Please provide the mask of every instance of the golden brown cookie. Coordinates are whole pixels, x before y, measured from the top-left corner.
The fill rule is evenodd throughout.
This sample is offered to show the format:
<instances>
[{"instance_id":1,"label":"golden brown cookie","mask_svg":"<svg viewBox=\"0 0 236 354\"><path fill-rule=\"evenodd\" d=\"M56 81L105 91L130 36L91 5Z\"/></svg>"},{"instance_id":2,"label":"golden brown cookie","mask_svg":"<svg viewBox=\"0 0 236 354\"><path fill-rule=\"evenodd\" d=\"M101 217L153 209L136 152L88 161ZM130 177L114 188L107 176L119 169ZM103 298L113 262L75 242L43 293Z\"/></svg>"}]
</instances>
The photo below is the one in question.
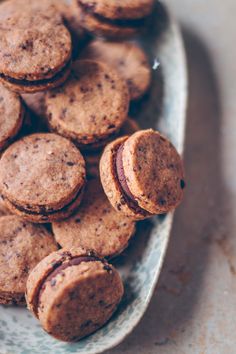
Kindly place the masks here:
<instances>
[{"instance_id":1,"label":"golden brown cookie","mask_svg":"<svg viewBox=\"0 0 236 354\"><path fill-rule=\"evenodd\" d=\"M156 214L163 214L176 208L183 198L183 190L185 186L183 166L181 158L172 144L164 137L156 131L150 130L144 130L127 137L120 138L114 141L106 147L100 161L100 175L102 184L105 192L112 205L119 211L135 220L144 219Z\"/></svg>"},{"instance_id":2,"label":"golden brown cookie","mask_svg":"<svg viewBox=\"0 0 236 354\"><path fill-rule=\"evenodd\" d=\"M68 140L55 134L46 134L34 134L26 137L18 141L9 147L4 153L0 161L0 189L7 206L11 211L16 213L33 222L48 222L64 218L69 216L79 204L82 198L85 181L85 162L79 150Z\"/></svg>"},{"instance_id":3,"label":"golden brown cookie","mask_svg":"<svg viewBox=\"0 0 236 354\"><path fill-rule=\"evenodd\" d=\"M26 289L26 281L30 272L40 261L58 248L51 234L42 226L31 224L16 216L11 215L0 217L0 304L25 304L25 298L24 294Z\"/></svg>"},{"instance_id":4,"label":"golden brown cookie","mask_svg":"<svg viewBox=\"0 0 236 354\"><path fill-rule=\"evenodd\" d=\"M106 323L110 318L116 309L121 300L124 291L122 281L117 271L104 260L92 253L81 249L63 250L63 249L52 254L39 263L31 273L27 282L27 301L28 307L39 320L45 331L54 337L63 341L75 342L94 332Z\"/></svg>"},{"instance_id":5,"label":"golden brown cookie","mask_svg":"<svg viewBox=\"0 0 236 354\"><path fill-rule=\"evenodd\" d=\"M13 93L8 90L2 85L0 83L0 152L8 146L14 139L19 132L22 126L25 115L25 110L23 106L22 102L20 98L17 94Z\"/></svg>"},{"instance_id":6,"label":"golden brown cookie","mask_svg":"<svg viewBox=\"0 0 236 354\"><path fill-rule=\"evenodd\" d=\"M67 78L70 72L71 52L71 37L69 32L64 25L60 15L50 10L46 11L37 11L30 7L22 12L17 4L23 1L9 1L0 5L0 17L1 21L0 36L0 80L10 89L17 92L27 92L31 93L46 90L57 86L63 83Z\"/></svg>"},{"instance_id":7,"label":"golden brown cookie","mask_svg":"<svg viewBox=\"0 0 236 354\"><path fill-rule=\"evenodd\" d=\"M106 144L119 130L126 120L129 106L129 95L127 86L124 80L115 71L105 64L90 60L78 60L80 61L74 62L70 79L66 83L63 87L50 91L46 96L45 103L47 111L49 125L51 126L52 130L72 140L78 146L87 150L97 148Z\"/></svg>"},{"instance_id":8,"label":"golden brown cookie","mask_svg":"<svg viewBox=\"0 0 236 354\"><path fill-rule=\"evenodd\" d=\"M119 213L112 207L103 191L99 179L94 179L88 183L83 201L78 211L70 218L61 222L56 222L52 224L53 232L57 242L63 248L69 249L73 247L81 247L94 251L101 256L111 258L119 254L128 246L129 242L135 231L135 223L128 218Z\"/></svg>"},{"instance_id":9,"label":"golden brown cookie","mask_svg":"<svg viewBox=\"0 0 236 354\"><path fill-rule=\"evenodd\" d=\"M105 62L116 69L126 81L129 87L130 95L131 100L136 100L143 96L149 88L151 80L151 68L147 57L144 51L136 44L132 42L111 42L99 40L95 40L89 44L81 54L81 58L91 59L100 61Z\"/></svg>"}]
</instances>

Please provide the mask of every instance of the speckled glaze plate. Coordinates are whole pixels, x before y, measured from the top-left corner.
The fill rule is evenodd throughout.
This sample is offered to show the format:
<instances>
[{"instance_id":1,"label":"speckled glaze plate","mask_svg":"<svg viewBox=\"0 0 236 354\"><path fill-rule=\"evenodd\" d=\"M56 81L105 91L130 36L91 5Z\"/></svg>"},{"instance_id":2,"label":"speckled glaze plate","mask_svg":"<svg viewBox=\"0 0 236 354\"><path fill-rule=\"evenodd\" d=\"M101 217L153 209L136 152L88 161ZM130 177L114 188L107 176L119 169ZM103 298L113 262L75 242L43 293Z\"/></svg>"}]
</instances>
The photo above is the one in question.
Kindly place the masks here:
<instances>
[{"instance_id":1,"label":"speckled glaze plate","mask_svg":"<svg viewBox=\"0 0 236 354\"><path fill-rule=\"evenodd\" d=\"M76 353L91 354L100 353L119 344L135 327L143 315L149 303L158 279L168 243L173 219L173 213L170 214L139 223L137 233L126 252L118 259L113 262L121 273L125 284L125 295L120 307L109 323L93 335L75 344L67 344L54 340L42 330L37 322L26 309L21 309L0 306L0 354L59 354ZM187 81L185 55L180 31L175 21L163 5L157 2L149 32L142 39L142 43L149 54L153 67L153 84L150 93L139 103L131 106L131 114L135 116L143 128L150 127L156 128L169 137L180 153L183 153L184 139L187 90Z\"/></svg>"}]
</instances>

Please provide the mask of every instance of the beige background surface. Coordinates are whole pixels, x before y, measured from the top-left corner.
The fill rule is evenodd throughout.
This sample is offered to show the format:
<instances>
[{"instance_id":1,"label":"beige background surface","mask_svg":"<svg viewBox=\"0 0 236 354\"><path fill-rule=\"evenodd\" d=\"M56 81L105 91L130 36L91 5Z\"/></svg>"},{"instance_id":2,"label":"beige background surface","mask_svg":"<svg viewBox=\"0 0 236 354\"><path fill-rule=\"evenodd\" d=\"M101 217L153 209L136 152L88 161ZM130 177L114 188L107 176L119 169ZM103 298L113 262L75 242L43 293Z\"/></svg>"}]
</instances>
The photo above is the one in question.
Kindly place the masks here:
<instances>
[{"instance_id":1,"label":"beige background surface","mask_svg":"<svg viewBox=\"0 0 236 354\"><path fill-rule=\"evenodd\" d=\"M121 345L106 354L116 354L120 353L137 354L236 354L236 348L236 22L235 18L236 8L236 0L165 0L180 20L183 30L189 64L190 92L185 159L188 182L188 187L184 203L176 214L172 236L161 278L149 308L139 326Z\"/></svg>"}]
</instances>

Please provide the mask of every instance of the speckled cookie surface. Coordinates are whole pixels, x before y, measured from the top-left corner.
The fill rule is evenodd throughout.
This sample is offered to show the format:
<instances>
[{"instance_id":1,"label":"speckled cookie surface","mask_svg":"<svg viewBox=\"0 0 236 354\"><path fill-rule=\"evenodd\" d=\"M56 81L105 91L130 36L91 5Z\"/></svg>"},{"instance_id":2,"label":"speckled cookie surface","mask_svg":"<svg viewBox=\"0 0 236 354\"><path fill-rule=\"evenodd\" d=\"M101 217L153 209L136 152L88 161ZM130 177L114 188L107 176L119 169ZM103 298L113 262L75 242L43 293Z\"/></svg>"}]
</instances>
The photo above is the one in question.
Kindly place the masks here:
<instances>
[{"instance_id":1,"label":"speckled cookie surface","mask_svg":"<svg viewBox=\"0 0 236 354\"><path fill-rule=\"evenodd\" d=\"M9 143L15 137L19 131L22 125L24 117L25 112L23 106L19 96L7 90L4 86L0 84L0 151L4 149Z\"/></svg>"},{"instance_id":2,"label":"speckled cookie surface","mask_svg":"<svg viewBox=\"0 0 236 354\"><path fill-rule=\"evenodd\" d=\"M40 11L34 11L30 8L23 12L16 9L11 10L11 5L14 6L14 2L3 3L0 7L1 28L0 29L0 79L6 85L17 91L22 88L23 92L33 92L52 87L62 82L66 77L71 56L71 37L69 32L63 24L60 16L48 11L44 12Z\"/></svg>"},{"instance_id":3,"label":"speckled cookie surface","mask_svg":"<svg viewBox=\"0 0 236 354\"><path fill-rule=\"evenodd\" d=\"M100 40L95 40L89 44L82 54L83 58L98 60L105 62L116 69L126 81L129 88L130 94L131 99L138 99L146 92L149 87L151 79L151 69L149 64L148 59L144 51L137 45L133 43L129 42L108 42Z\"/></svg>"},{"instance_id":4,"label":"speckled cookie surface","mask_svg":"<svg viewBox=\"0 0 236 354\"><path fill-rule=\"evenodd\" d=\"M94 14L100 15L110 19L133 19L142 18L150 14L153 6L154 2L153 0L131 0L133 1L127 0L118 1L104 0L93 0L92 2L88 0L77 0L80 5L85 7L89 11L90 11Z\"/></svg>"},{"instance_id":5,"label":"speckled cookie surface","mask_svg":"<svg viewBox=\"0 0 236 354\"><path fill-rule=\"evenodd\" d=\"M61 222L53 223L53 232L56 239L60 246L64 248L81 247L95 251L98 254L104 257L112 257L121 253L128 245L130 239L133 235L135 231L135 223L131 221L128 217L123 216L114 209L109 202L103 191L99 181L95 179L89 182L85 194L84 199L77 213L70 218Z\"/></svg>"},{"instance_id":6,"label":"speckled cookie surface","mask_svg":"<svg viewBox=\"0 0 236 354\"><path fill-rule=\"evenodd\" d=\"M124 171L128 187L133 195L137 198L139 206L144 209L153 214L160 213L164 213L174 209L181 201L183 197L183 189L185 185L184 178L183 164L181 158L172 144L164 137L157 132L151 130L137 132L125 141L122 156Z\"/></svg>"},{"instance_id":7,"label":"speckled cookie surface","mask_svg":"<svg viewBox=\"0 0 236 354\"><path fill-rule=\"evenodd\" d=\"M54 212L58 212L65 207L73 202L77 199L83 188L85 181L85 162L79 150L68 140L55 134L33 134L18 141L9 147L2 156L0 163L0 187L3 197L21 211L43 215L47 215Z\"/></svg>"},{"instance_id":8,"label":"speckled cookie surface","mask_svg":"<svg viewBox=\"0 0 236 354\"><path fill-rule=\"evenodd\" d=\"M115 208L136 219L140 219L148 217L154 214L160 214L165 213L176 208L183 198L183 190L185 186L183 165L180 157L173 145L164 137L154 130L138 131L130 137L124 137L123 139L117 140L107 146L100 161L101 180L105 191L112 204ZM105 165L109 166L109 172L105 172Z\"/></svg>"},{"instance_id":9,"label":"speckled cookie surface","mask_svg":"<svg viewBox=\"0 0 236 354\"><path fill-rule=\"evenodd\" d=\"M39 319L44 330L56 338L65 341L76 341L90 334L107 322L116 309L123 295L123 285L120 277L117 271L110 265L93 254L77 249L68 251L62 250L50 255L39 264L36 267L29 276L27 284L27 300L28 306Z\"/></svg>"},{"instance_id":10,"label":"speckled cookie surface","mask_svg":"<svg viewBox=\"0 0 236 354\"><path fill-rule=\"evenodd\" d=\"M88 60L79 60L73 64L70 80L60 89L49 92L46 96L45 102L50 126L60 134L72 139L77 145L88 149L92 144L101 145L121 127L125 121L127 117L129 102L128 88L124 80L115 71L105 64L99 62Z\"/></svg>"},{"instance_id":11,"label":"speckled cookie surface","mask_svg":"<svg viewBox=\"0 0 236 354\"><path fill-rule=\"evenodd\" d=\"M36 266L38 262L51 253L57 250L57 246L52 236L44 227L25 222L19 217L11 215L0 217L0 303L5 304L24 304L25 302L24 294L26 289L26 281L30 271Z\"/></svg>"}]
</instances>

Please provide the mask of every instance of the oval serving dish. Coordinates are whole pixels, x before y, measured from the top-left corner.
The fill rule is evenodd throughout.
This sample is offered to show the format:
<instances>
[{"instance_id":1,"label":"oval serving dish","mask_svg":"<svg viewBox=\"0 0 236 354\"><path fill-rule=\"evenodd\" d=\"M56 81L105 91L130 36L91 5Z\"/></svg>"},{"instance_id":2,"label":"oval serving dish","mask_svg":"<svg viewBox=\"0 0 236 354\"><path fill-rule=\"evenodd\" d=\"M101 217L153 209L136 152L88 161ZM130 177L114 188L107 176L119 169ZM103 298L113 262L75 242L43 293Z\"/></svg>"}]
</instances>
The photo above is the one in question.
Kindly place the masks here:
<instances>
[{"instance_id":1,"label":"oval serving dish","mask_svg":"<svg viewBox=\"0 0 236 354\"><path fill-rule=\"evenodd\" d=\"M140 320L148 306L157 282L168 244L173 218L173 213L164 216L160 216L138 224L137 234L126 251L119 259L113 262L121 273L125 284L125 296L119 309L107 325L94 334L76 344L67 344L54 340L42 330L37 322L26 309L0 306L0 354L57 354L76 353L91 354L100 353L117 345L133 330ZM183 43L179 28L171 15L164 5L157 3L153 15L152 23L148 32L140 41L148 52L153 68L153 84L150 92L141 102L131 106L131 111L136 117L143 128L152 127L158 129L170 139L181 154L183 153L185 129L185 125L187 94L187 76L186 63Z\"/></svg>"}]
</instances>

